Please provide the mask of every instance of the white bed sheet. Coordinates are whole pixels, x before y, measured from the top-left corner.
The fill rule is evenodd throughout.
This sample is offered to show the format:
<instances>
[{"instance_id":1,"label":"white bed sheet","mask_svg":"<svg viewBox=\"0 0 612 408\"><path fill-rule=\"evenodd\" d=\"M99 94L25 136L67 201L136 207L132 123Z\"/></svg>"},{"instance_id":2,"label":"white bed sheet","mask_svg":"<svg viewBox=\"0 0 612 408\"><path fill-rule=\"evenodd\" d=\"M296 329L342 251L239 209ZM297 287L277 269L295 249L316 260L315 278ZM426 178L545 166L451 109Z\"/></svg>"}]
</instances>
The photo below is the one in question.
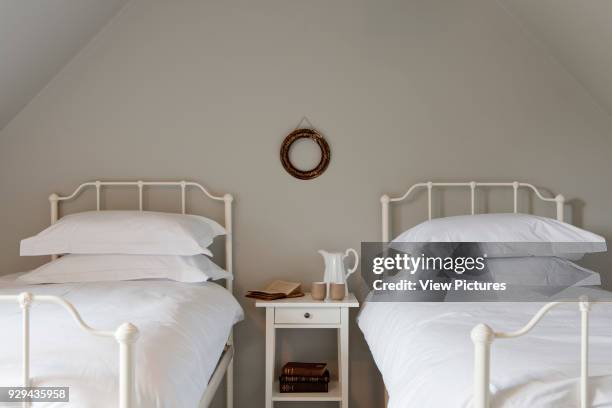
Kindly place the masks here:
<instances>
[{"instance_id":1,"label":"white bed sheet","mask_svg":"<svg viewBox=\"0 0 612 408\"><path fill-rule=\"evenodd\" d=\"M537 303L388 303L366 302L360 314L358 322L382 375L389 394L389 408L454 408L471 406L473 369L473 345L470 338L470 330L477 324L483 322L500 331L512 331L525 325L543 304ZM491 377L492 407L517 408L573 408L578 407L580 366L580 324L577 306L562 306L553 310L527 335L514 339L496 340L492 347ZM591 313L590 332L590 361L591 407L612 407L612 305L594 305Z\"/></svg>"},{"instance_id":2,"label":"white bed sheet","mask_svg":"<svg viewBox=\"0 0 612 408\"><path fill-rule=\"evenodd\" d=\"M222 287L214 283L189 284L163 280L129 281L19 286L4 278L0 285L0 294L14 294L24 291L61 296L76 306L86 322L96 329L113 330L123 322L131 322L139 328L140 336L136 344L136 394L138 407L196 407L222 352L232 326L243 317L243 311L234 297ZM114 339L93 336L80 330L67 312L57 304L35 303L31 309L31 375L35 386L70 386L70 403L35 403L33 407L57 407L104 408L117 406L118 390L118 345ZM0 386L21 385L21 339L20 330L21 312L17 304L2 302L0 306Z\"/></svg>"}]
</instances>

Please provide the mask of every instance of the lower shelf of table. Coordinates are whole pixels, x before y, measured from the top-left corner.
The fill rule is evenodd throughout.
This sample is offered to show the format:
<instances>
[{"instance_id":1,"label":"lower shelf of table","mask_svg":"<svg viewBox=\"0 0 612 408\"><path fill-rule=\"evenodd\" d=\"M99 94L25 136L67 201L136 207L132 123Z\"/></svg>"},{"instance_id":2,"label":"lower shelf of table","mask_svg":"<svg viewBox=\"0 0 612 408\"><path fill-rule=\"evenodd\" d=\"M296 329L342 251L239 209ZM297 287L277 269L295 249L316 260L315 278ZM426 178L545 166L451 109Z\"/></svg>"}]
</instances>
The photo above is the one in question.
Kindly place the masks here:
<instances>
[{"instance_id":1,"label":"lower shelf of table","mask_svg":"<svg viewBox=\"0 0 612 408\"><path fill-rule=\"evenodd\" d=\"M279 390L279 383L277 380L274 384L272 399L274 401L341 401L341 390L338 381L330 381L328 389L330 390L324 394L324 392L314 393L281 393Z\"/></svg>"}]
</instances>

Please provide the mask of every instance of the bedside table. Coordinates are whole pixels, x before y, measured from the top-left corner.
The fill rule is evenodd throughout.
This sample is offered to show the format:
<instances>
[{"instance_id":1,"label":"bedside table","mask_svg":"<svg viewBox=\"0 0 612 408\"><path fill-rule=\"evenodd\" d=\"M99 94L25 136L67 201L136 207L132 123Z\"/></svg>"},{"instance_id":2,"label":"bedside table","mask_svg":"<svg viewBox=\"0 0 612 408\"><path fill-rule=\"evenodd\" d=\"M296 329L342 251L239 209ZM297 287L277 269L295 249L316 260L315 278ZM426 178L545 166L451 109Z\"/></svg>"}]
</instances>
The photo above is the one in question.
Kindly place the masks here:
<instances>
[{"instance_id":1,"label":"bedside table","mask_svg":"<svg viewBox=\"0 0 612 408\"><path fill-rule=\"evenodd\" d=\"M352 292L343 301L317 301L312 299L309 292L304 297L283 299L268 301L256 300L255 307L266 308L265 402L265 408L273 408L274 401L338 401L341 408L348 408L349 390L349 372L348 368L349 356L349 308L360 306ZM338 341L338 381L330 381L328 393L279 393L278 375L274 371L276 351L276 329L291 329L292 328L323 329L337 329Z\"/></svg>"}]
</instances>

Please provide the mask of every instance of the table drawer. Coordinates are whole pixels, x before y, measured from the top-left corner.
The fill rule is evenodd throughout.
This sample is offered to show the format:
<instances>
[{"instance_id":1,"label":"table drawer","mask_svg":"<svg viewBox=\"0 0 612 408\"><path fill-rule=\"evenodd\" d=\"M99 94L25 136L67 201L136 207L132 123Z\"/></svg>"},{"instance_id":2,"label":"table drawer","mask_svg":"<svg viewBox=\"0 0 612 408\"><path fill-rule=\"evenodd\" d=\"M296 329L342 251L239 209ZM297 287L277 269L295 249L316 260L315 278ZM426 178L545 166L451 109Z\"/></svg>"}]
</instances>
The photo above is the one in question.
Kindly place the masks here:
<instances>
[{"instance_id":1,"label":"table drawer","mask_svg":"<svg viewBox=\"0 0 612 408\"><path fill-rule=\"evenodd\" d=\"M286 324L340 324L340 308L276 308L275 313L275 323Z\"/></svg>"}]
</instances>

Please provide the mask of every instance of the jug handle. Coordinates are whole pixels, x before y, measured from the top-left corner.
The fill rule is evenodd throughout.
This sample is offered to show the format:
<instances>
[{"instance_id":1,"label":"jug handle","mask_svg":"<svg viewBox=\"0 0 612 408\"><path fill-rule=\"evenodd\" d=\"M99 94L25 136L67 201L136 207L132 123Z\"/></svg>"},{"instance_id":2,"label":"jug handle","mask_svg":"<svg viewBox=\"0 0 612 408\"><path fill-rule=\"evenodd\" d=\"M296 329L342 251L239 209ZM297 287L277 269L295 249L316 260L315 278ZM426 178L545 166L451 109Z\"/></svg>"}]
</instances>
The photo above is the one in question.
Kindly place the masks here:
<instances>
[{"instance_id":1,"label":"jug handle","mask_svg":"<svg viewBox=\"0 0 612 408\"><path fill-rule=\"evenodd\" d=\"M347 278L353 273L356 271L359 263L359 256L356 250L351 248L347 249L343 257L343 259L348 257L351 253L353 254L355 258L355 262L353 268L349 269L345 277L346 278Z\"/></svg>"}]
</instances>

